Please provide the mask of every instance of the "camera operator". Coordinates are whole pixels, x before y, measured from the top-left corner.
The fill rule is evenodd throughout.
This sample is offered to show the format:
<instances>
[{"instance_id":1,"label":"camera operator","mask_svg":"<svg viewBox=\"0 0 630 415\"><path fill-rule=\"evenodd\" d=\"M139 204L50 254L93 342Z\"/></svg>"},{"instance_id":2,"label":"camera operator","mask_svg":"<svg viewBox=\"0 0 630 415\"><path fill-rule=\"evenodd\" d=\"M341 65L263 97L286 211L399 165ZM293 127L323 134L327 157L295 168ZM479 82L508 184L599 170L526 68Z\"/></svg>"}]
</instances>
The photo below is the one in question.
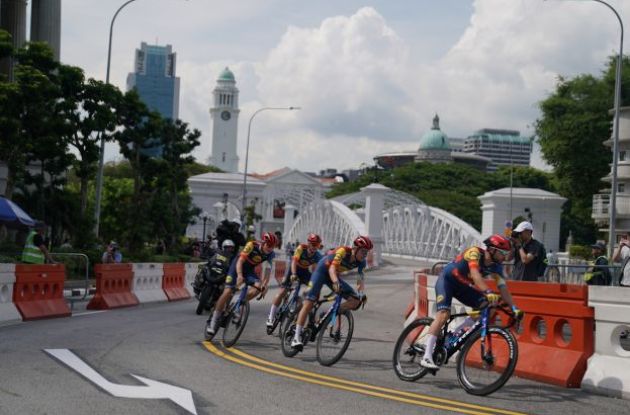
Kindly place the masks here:
<instances>
[{"instance_id":1,"label":"camera operator","mask_svg":"<svg viewBox=\"0 0 630 415\"><path fill-rule=\"evenodd\" d=\"M546 264L546 252L543 244L532 237L533 231L533 225L529 222L523 221L512 231L511 238L512 244L514 248L514 265L512 274L512 278L516 280L529 281L537 281L543 277Z\"/></svg>"},{"instance_id":2,"label":"camera operator","mask_svg":"<svg viewBox=\"0 0 630 415\"><path fill-rule=\"evenodd\" d=\"M111 241L102 256L102 263L122 263L122 255L119 250L116 241Z\"/></svg>"}]
</instances>

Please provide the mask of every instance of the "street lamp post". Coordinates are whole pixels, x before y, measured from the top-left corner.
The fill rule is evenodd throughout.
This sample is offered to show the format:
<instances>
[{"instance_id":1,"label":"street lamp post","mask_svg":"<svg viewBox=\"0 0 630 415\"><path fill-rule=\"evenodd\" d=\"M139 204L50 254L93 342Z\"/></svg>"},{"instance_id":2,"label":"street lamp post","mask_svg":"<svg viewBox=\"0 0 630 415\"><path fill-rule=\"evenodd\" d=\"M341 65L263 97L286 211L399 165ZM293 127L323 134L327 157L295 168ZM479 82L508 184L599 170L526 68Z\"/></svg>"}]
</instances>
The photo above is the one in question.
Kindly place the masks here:
<instances>
[{"instance_id":1,"label":"street lamp post","mask_svg":"<svg viewBox=\"0 0 630 415\"><path fill-rule=\"evenodd\" d=\"M245 230L245 213L247 193L247 182L248 164L248 160L250 137L252 121L257 114L263 111L270 110L300 110L302 107L296 107L292 106L290 107L264 107L259 109L253 113L249 120L248 127L246 146L245 164L244 168L243 185L242 205L241 216L241 227Z\"/></svg>"},{"instance_id":2,"label":"street lamp post","mask_svg":"<svg viewBox=\"0 0 630 415\"><path fill-rule=\"evenodd\" d=\"M101 198L103 177L105 142L104 136L101 132L100 149L100 153L95 192L95 210L94 214L95 218L95 234L97 238L99 235L100 215L101 205ZM128 0L118 8L113 17L110 24L107 61L106 74L106 84L109 84L111 59L111 53L113 30L114 23L116 18L122 9L136 0Z\"/></svg>"},{"instance_id":3,"label":"street lamp post","mask_svg":"<svg viewBox=\"0 0 630 415\"><path fill-rule=\"evenodd\" d=\"M209 214L205 211L203 211L201 215L201 217L203 221L203 227L202 238L202 242L205 243L206 237L206 224L209 217Z\"/></svg>"}]
</instances>

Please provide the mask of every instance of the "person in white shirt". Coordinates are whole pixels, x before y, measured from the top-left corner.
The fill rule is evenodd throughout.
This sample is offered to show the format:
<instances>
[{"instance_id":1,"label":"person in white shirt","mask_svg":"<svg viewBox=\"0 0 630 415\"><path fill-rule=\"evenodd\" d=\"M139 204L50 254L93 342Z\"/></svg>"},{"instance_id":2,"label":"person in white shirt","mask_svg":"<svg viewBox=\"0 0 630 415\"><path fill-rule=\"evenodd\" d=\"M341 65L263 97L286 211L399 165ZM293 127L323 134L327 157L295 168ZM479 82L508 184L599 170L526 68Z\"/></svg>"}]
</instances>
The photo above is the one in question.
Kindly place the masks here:
<instances>
[{"instance_id":1,"label":"person in white shirt","mask_svg":"<svg viewBox=\"0 0 630 415\"><path fill-rule=\"evenodd\" d=\"M621 238L618 246L615 250L613 254L613 262L619 262L622 264L621 275L619 279L620 285L625 286L630 286L630 239L628 238L628 234L624 234Z\"/></svg>"}]
</instances>

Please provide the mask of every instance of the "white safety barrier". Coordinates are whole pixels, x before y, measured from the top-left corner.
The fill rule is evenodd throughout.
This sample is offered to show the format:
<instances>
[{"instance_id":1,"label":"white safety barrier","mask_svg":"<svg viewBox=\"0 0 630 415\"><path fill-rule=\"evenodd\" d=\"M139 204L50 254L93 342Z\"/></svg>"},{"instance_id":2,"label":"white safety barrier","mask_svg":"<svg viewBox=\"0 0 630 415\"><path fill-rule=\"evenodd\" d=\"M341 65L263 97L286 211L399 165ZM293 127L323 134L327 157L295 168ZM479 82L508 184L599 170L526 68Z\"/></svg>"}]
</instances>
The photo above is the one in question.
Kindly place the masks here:
<instances>
[{"instance_id":1,"label":"white safety barrier","mask_svg":"<svg viewBox=\"0 0 630 415\"><path fill-rule=\"evenodd\" d=\"M164 301L169 301L162 287L163 275L163 264L159 263L133 263L133 274L134 272L132 292L136 295L140 303Z\"/></svg>"},{"instance_id":2,"label":"white safety barrier","mask_svg":"<svg viewBox=\"0 0 630 415\"><path fill-rule=\"evenodd\" d=\"M589 286L589 306L594 308L596 330L595 335L595 353L588 359L587 370L581 384L581 388L604 394L626 398L630 398L630 352L621 347L620 337L621 333L630 329L630 289L621 287Z\"/></svg>"},{"instance_id":3,"label":"white safety barrier","mask_svg":"<svg viewBox=\"0 0 630 415\"><path fill-rule=\"evenodd\" d=\"M205 264L202 262L193 262L191 263L185 263L185 281L184 286L188 291L192 297L196 296L195 295L192 286L198 271L199 267Z\"/></svg>"},{"instance_id":4,"label":"white safety barrier","mask_svg":"<svg viewBox=\"0 0 630 415\"><path fill-rule=\"evenodd\" d=\"M13 295L13 289L16 278L15 275L15 264L0 264L0 322L22 321L22 319L12 299Z\"/></svg>"}]
</instances>

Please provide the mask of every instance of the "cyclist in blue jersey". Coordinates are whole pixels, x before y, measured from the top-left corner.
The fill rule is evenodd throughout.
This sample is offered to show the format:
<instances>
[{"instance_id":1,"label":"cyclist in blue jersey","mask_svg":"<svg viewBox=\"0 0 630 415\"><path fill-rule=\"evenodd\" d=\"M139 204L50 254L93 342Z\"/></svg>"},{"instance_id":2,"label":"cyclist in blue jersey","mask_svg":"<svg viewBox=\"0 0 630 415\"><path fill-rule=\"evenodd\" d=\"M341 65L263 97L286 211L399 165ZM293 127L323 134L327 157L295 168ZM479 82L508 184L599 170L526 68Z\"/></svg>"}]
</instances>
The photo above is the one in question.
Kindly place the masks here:
<instances>
[{"instance_id":1,"label":"cyclist in blue jersey","mask_svg":"<svg viewBox=\"0 0 630 415\"><path fill-rule=\"evenodd\" d=\"M340 306L340 314L343 310L350 309L356 310L368 299L364 294L364 277L363 270L367 264L366 260L368 252L373 248L373 244L368 236L358 236L353 243L354 247L341 246L331 251L319 261L311 277L305 300L297 319L294 338L290 346L299 350L303 349L302 333L303 327L315 301L317 301L321 290L324 284L331 288L334 292L343 296L347 300ZM356 268L358 273L358 294L348 283L341 279L339 274Z\"/></svg>"},{"instance_id":2,"label":"cyclist in blue jersey","mask_svg":"<svg viewBox=\"0 0 630 415\"><path fill-rule=\"evenodd\" d=\"M322 240L320 236L311 232L307 238L307 244L299 244L290 260L290 266L288 267L283 280L280 286L280 290L273 300L266 324L269 328L273 326L275 314L287 291L291 287L292 283L299 279L300 283L306 284L310 281L312 270L317 263L321 260L322 256L318 250L321 246Z\"/></svg>"},{"instance_id":3,"label":"cyclist in blue jersey","mask_svg":"<svg viewBox=\"0 0 630 415\"><path fill-rule=\"evenodd\" d=\"M511 245L510 240L496 233L485 240L486 249L475 247L468 248L445 267L438 279L435 287L437 310L434 320L429 328L429 332L426 337L425 352L420 364L424 367L435 370L439 368L433 361L433 356L438 335L443 326L449 318L453 296L465 305L474 308L479 308L489 304L495 304L502 298L511 306L516 315L520 317L523 313L515 307L503 277L503 270L502 263L509 255L511 251ZM484 276L490 276L495 280L502 295L494 293L488 286L484 280Z\"/></svg>"},{"instance_id":4,"label":"cyclist in blue jersey","mask_svg":"<svg viewBox=\"0 0 630 415\"><path fill-rule=\"evenodd\" d=\"M269 276L263 277L262 282L259 275L257 275L255 268L264 261L268 261L271 267L274 256L274 249L278 244L278 239L274 234L267 232L262 235L261 241L248 241L236 261L232 261L225 283L225 289L221 296L217 302L212 318L208 322L206 329L208 335L213 337L217 329L217 323L225 308L232 297L237 285L240 286L244 283L248 284L244 289L249 289L247 296L247 302L258 294L264 295L266 291L269 280ZM248 285L252 285L252 289L247 288Z\"/></svg>"}]
</instances>

